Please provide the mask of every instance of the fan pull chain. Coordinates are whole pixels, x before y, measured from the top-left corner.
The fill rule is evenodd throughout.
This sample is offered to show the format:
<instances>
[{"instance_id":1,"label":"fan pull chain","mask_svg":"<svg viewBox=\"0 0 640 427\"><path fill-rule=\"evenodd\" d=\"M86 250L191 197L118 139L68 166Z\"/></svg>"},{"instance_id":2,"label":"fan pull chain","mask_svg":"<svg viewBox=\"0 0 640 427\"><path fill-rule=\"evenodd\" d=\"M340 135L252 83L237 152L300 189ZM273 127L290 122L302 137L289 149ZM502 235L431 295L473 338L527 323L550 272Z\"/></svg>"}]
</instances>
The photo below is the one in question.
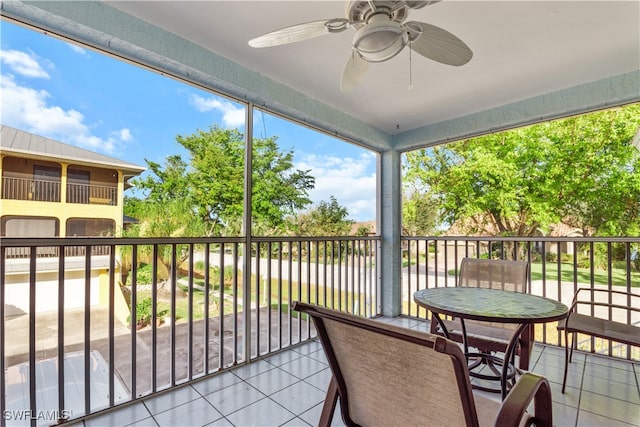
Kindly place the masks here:
<instances>
[{"instance_id":1,"label":"fan pull chain","mask_svg":"<svg viewBox=\"0 0 640 427\"><path fill-rule=\"evenodd\" d=\"M412 44L412 40L410 38L409 41L409 83L408 90L409 90L413 89L412 78L412 47L411 49Z\"/></svg>"}]
</instances>

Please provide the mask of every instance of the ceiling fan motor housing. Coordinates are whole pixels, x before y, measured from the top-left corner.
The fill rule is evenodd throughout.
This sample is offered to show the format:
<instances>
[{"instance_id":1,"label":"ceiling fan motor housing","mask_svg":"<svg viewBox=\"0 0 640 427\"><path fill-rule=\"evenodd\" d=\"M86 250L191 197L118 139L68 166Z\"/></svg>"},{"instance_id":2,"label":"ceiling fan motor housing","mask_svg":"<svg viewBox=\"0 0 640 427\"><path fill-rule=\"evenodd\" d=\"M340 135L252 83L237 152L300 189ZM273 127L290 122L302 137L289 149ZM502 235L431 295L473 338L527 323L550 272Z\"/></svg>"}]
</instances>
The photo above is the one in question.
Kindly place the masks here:
<instances>
[{"instance_id":1,"label":"ceiling fan motor housing","mask_svg":"<svg viewBox=\"0 0 640 427\"><path fill-rule=\"evenodd\" d=\"M369 62L382 62L390 59L397 55L407 45L409 36L401 25L407 17L410 9L405 1L377 1L373 2L363 1L349 1L346 6L346 15L357 31L353 39L352 46L361 58ZM420 6L422 2L413 2Z\"/></svg>"}]
</instances>

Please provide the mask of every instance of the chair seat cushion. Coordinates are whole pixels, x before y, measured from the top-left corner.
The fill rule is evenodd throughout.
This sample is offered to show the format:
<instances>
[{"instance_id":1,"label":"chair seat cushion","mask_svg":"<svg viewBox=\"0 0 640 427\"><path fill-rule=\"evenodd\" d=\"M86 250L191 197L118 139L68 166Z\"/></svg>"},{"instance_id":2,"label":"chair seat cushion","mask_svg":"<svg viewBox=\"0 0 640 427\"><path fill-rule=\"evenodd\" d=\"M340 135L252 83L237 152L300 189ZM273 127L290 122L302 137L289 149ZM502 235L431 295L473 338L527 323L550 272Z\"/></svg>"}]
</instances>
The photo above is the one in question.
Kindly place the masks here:
<instances>
[{"instance_id":1,"label":"chair seat cushion","mask_svg":"<svg viewBox=\"0 0 640 427\"><path fill-rule=\"evenodd\" d=\"M465 320L465 325L467 332L467 338L470 345L475 346L479 345L485 347L489 350L498 351L504 351L515 329L514 325L496 324L495 326L490 322L484 322L472 320ZM452 339L461 343L461 326L459 318L452 320L443 320Z\"/></svg>"},{"instance_id":2,"label":"chair seat cushion","mask_svg":"<svg viewBox=\"0 0 640 427\"><path fill-rule=\"evenodd\" d=\"M571 313L569 317L563 321L559 322L558 329L562 330L566 328L568 333L575 332L583 333L627 344L640 346L640 328L636 326L631 325L578 313Z\"/></svg>"}]
</instances>

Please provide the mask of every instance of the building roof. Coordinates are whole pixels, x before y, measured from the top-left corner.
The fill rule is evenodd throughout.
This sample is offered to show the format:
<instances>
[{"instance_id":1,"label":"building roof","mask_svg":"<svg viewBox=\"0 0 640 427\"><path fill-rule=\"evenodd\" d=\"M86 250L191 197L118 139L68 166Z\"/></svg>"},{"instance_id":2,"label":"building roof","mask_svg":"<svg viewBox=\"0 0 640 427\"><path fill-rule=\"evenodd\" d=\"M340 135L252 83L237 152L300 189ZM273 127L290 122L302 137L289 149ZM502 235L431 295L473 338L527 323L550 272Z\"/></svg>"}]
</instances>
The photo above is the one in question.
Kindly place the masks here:
<instances>
[{"instance_id":1,"label":"building roof","mask_svg":"<svg viewBox=\"0 0 640 427\"><path fill-rule=\"evenodd\" d=\"M143 172L146 168L141 166L91 151L57 141L4 125L0 125L0 150L5 154L9 153L34 158L54 160L58 161L63 160L77 164L97 166L108 166L123 171L125 176L134 176Z\"/></svg>"}]
</instances>

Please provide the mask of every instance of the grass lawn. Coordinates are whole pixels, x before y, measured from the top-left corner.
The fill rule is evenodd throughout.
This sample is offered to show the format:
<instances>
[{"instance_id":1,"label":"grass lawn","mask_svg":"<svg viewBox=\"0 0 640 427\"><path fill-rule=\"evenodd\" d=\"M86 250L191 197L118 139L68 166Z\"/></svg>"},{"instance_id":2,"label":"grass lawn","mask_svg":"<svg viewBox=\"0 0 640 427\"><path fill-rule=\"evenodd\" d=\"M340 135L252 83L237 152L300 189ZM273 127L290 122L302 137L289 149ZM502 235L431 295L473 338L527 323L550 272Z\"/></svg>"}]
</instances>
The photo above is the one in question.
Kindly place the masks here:
<instances>
[{"instance_id":1,"label":"grass lawn","mask_svg":"<svg viewBox=\"0 0 640 427\"><path fill-rule=\"evenodd\" d=\"M272 279L270 286L270 300L266 301L264 297L267 287L264 283L260 284L259 292L256 292L255 275L251 282L251 294L252 308L255 308L256 296L260 297L260 307L270 305L276 311L279 305L282 313L291 313L291 317L297 317L298 313L290 309L292 302L298 300L339 308L353 312L355 304L359 304L361 311L365 311L366 303L364 293L357 302L356 294L343 288L339 292L330 288L325 290L324 286L308 285L299 286L295 281L289 282L285 280ZM192 314L194 320L202 319L204 315L205 292L198 289L193 289L192 294L193 301ZM189 297L178 297L176 301L175 318L177 322L187 321L189 312ZM220 291L217 286L209 292L209 316L214 317L220 314ZM230 284L225 284L224 291L224 314L233 313L233 303L234 287ZM157 312L170 317L170 302L162 298L157 305ZM242 293L241 278L238 278L238 285L236 289L236 297L239 303L238 312L242 312ZM136 297L139 302L146 298L151 298L151 290L139 290ZM185 286L179 286L184 290Z\"/></svg>"},{"instance_id":2,"label":"grass lawn","mask_svg":"<svg viewBox=\"0 0 640 427\"><path fill-rule=\"evenodd\" d=\"M626 277L627 271L623 268L612 268L611 273L611 278L613 286L626 286ZM573 263L561 263L561 280L564 282L574 282ZM557 282L558 278L558 264L554 262L552 263L546 263L546 269L545 276L547 282ZM605 285L609 283L609 272L604 270L595 269L593 276L593 283ZM591 284L591 273L589 268L577 268L577 283ZM531 274L532 280L543 280L542 263L531 263ZM631 287L640 287L640 272L631 271Z\"/></svg>"},{"instance_id":3,"label":"grass lawn","mask_svg":"<svg viewBox=\"0 0 640 427\"><path fill-rule=\"evenodd\" d=\"M612 278L611 278L613 286L626 286L626 277L627 271L623 268L617 268L614 266L611 271ZM558 278L558 266L556 262L547 262L544 276L547 282L557 282ZM570 261L569 263L561 263L561 280L564 282L574 282L574 276L573 265ZM605 270L595 269L593 275L593 284L607 285L609 282L609 272ZM577 268L577 282L582 284L591 285L591 273L589 268ZM535 262L531 264L531 277L532 281L543 280L542 263ZM636 271L631 271L631 287L640 287L640 272ZM454 269L448 270L448 275L452 276L456 273Z\"/></svg>"}]
</instances>

